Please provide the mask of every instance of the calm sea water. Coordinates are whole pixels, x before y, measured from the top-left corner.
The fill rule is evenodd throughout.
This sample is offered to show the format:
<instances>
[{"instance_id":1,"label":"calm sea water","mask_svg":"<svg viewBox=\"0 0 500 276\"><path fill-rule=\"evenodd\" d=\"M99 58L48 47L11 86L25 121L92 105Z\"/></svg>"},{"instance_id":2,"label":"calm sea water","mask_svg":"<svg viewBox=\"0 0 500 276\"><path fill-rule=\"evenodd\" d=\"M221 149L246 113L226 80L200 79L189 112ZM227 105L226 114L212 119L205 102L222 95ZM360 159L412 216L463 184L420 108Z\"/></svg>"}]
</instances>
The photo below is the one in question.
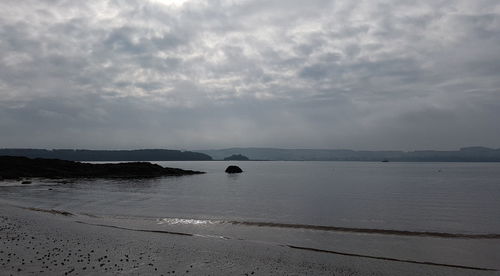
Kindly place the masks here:
<instances>
[{"instance_id":1,"label":"calm sea water","mask_svg":"<svg viewBox=\"0 0 500 276\"><path fill-rule=\"evenodd\" d=\"M354 253L416 260L500 268L500 238L477 238L477 234L500 234L500 163L402 163L352 162L227 162L209 161L205 162L157 162L163 166L200 170L208 173L201 175L140 180L80 180L68 183L35 181L30 186L6 181L0 185L0 199L28 207L63 210L78 214L90 214L110 223L152 229L165 229L219 237L226 237ZM445 238L437 236L421 236L412 232L431 232L472 235L468 238ZM230 164L239 165L245 172L238 175L226 175L223 170ZM367 229L408 231L403 235L380 232L370 233ZM365 229L360 233L354 229Z\"/></svg>"}]
</instances>

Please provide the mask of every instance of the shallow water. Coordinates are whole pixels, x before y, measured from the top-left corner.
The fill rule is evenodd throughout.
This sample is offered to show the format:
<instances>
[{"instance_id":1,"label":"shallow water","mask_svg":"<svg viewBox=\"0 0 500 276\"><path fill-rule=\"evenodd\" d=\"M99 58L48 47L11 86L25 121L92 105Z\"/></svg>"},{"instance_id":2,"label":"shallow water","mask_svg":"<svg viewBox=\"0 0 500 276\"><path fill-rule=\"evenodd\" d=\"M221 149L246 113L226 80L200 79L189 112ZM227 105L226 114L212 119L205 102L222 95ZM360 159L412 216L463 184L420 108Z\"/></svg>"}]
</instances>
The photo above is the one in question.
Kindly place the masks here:
<instances>
[{"instance_id":1,"label":"shallow water","mask_svg":"<svg viewBox=\"0 0 500 276\"><path fill-rule=\"evenodd\" d=\"M205 171L203 175L137 180L82 180L66 183L36 180L28 186L9 181L0 184L1 199L21 206L68 211L77 214L92 215L82 219L89 223L110 224L137 229L163 230L232 239L240 239L367 255L464 265L500 268L500 163L392 163L364 162L230 162L208 161L204 162L158 162L160 165ZM245 172L238 175L226 175L223 170L230 164L238 164Z\"/></svg>"}]
</instances>

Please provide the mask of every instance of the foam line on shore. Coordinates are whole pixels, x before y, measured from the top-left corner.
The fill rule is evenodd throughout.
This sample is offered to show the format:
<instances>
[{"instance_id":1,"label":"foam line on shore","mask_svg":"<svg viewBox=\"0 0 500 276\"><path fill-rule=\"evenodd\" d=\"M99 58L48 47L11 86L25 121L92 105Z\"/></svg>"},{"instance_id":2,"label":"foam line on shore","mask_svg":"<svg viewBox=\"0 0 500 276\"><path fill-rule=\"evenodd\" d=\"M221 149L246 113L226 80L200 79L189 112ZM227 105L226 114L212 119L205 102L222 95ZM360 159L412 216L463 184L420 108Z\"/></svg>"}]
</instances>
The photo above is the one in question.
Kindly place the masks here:
<instances>
[{"instance_id":1,"label":"foam line on shore","mask_svg":"<svg viewBox=\"0 0 500 276\"><path fill-rule=\"evenodd\" d=\"M458 265L439 263L419 261L410 260L393 258L387 257L376 256L366 255L336 251L320 249L315 248L305 247L290 245L285 245L288 247L294 249L304 250L325 253L356 257L366 258L373 259L390 261L417 264L437 266L454 268L463 269L475 270L484 271L498 271L497 269L477 267L470 266Z\"/></svg>"}]
</instances>

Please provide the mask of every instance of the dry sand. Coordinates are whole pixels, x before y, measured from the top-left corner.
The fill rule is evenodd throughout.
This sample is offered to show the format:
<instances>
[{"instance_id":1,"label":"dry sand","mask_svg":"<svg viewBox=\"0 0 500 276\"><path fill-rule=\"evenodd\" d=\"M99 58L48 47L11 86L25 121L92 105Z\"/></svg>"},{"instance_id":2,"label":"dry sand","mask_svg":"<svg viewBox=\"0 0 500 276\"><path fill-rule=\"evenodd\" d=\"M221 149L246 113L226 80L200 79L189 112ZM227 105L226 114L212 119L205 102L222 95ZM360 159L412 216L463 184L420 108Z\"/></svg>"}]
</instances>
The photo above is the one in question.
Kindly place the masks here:
<instances>
[{"instance_id":1,"label":"dry sand","mask_svg":"<svg viewBox=\"0 0 500 276\"><path fill-rule=\"evenodd\" d=\"M74 217L65 213L45 212L35 209L30 210L0 203L0 275L103 275L111 274L146 275L338 275L499 275L499 272L484 271L419 264L405 263L326 253L305 251L256 241L243 241L159 233L142 232L78 223Z\"/></svg>"}]
</instances>

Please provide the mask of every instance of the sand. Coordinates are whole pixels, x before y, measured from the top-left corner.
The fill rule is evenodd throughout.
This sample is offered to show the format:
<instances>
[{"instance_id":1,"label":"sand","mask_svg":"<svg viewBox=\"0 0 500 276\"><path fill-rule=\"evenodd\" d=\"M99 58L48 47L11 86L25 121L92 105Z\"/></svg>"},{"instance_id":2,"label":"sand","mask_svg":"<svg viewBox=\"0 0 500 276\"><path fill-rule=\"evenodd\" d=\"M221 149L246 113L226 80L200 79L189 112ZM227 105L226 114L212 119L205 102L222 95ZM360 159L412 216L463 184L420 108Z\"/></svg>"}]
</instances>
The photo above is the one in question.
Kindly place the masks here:
<instances>
[{"instance_id":1,"label":"sand","mask_svg":"<svg viewBox=\"0 0 500 276\"><path fill-rule=\"evenodd\" d=\"M255 241L242 241L183 235L172 233L153 233L106 227L79 223L77 219L69 214L31 209L25 209L1 203L0 208L0 275L114 275L118 274L135 275L499 275L499 271L486 271L397 262L388 260L378 260L367 258L301 250Z\"/></svg>"}]
</instances>

